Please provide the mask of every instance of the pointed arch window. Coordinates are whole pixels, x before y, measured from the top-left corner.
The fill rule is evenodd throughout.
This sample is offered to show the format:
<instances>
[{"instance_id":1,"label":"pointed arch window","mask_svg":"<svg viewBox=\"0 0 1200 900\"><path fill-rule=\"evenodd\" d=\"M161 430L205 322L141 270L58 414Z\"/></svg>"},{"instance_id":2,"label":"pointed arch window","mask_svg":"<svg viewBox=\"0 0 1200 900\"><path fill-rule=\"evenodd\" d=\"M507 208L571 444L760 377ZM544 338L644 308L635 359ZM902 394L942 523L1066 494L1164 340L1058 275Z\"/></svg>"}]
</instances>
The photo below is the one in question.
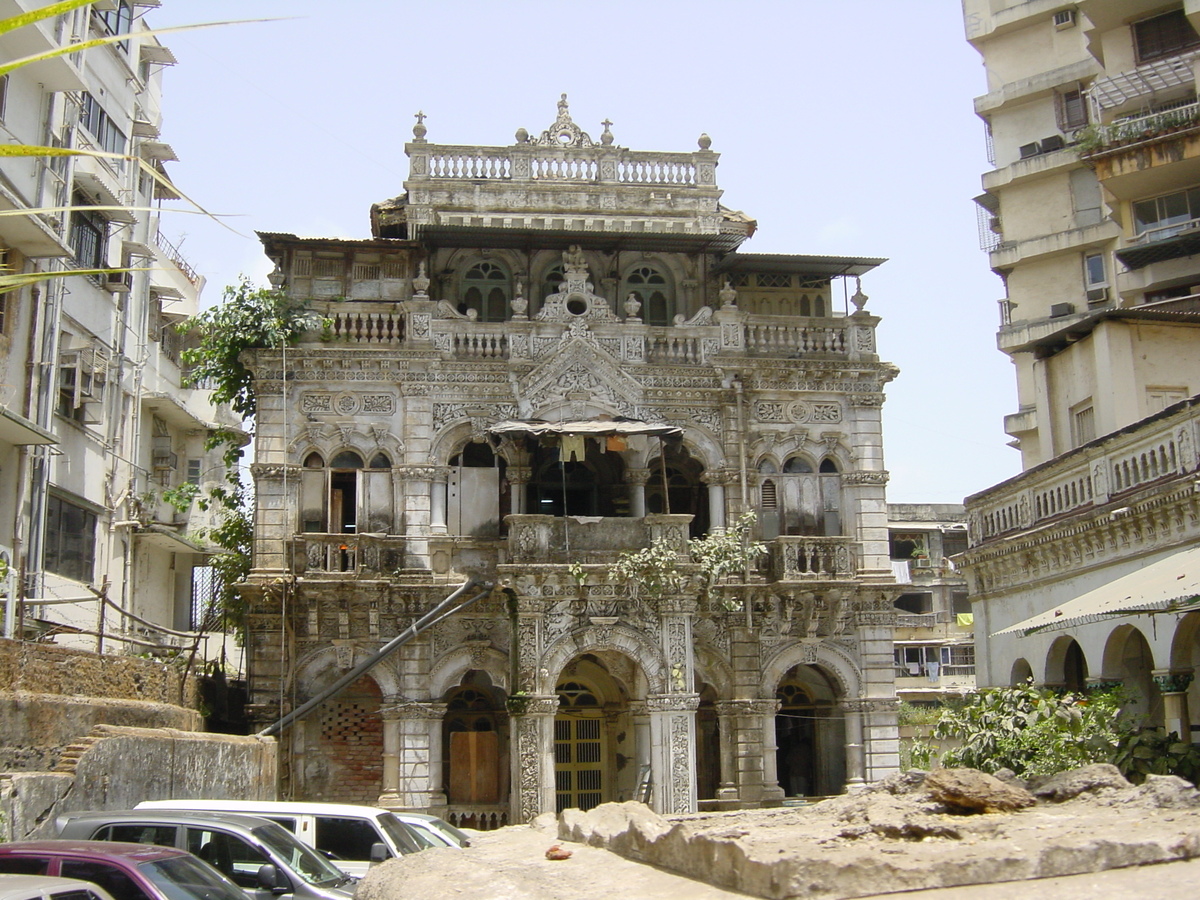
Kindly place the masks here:
<instances>
[{"instance_id":1,"label":"pointed arch window","mask_svg":"<svg viewBox=\"0 0 1200 900\"><path fill-rule=\"evenodd\" d=\"M641 304L640 316L646 324L662 326L671 324L675 311L675 306L672 286L666 274L655 265L644 264L631 269L626 275L622 285L621 297L622 301L631 294L636 295Z\"/></svg>"},{"instance_id":2,"label":"pointed arch window","mask_svg":"<svg viewBox=\"0 0 1200 900\"><path fill-rule=\"evenodd\" d=\"M509 317L512 288L510 275L502 266L495 262L485 260L474 265L463 275L459 308L473 309L477 312L479 321L488 322L503 322Z\"/></svg>"}]
</instances>

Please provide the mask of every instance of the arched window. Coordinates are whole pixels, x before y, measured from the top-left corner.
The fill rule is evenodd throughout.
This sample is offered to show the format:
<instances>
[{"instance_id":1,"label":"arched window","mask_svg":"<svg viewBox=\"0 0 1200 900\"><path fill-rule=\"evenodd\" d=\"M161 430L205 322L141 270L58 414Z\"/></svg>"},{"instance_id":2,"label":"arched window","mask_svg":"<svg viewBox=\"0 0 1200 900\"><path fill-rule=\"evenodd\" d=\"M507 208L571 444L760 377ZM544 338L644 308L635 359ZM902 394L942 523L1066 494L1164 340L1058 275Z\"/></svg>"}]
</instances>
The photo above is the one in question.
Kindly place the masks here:
<instances>
[{"instance_id":1,"label":"arched window","mask_svg":"<svg viewBox=\"0 0 1200 900\"><path fill-rule=\"evenodd\" d=\"M305 533L345 534L362 532L387 533L394 531L390 462L385 454L377 453L372 458L370 467L365 467L363 457L354 450L343 450L333 455L327 465L320 453L312 452L305 457L301 474L300 530Z\"/></svg>"},{"instance_id":2,"label":"arched window","mask_svg":"<svg viewBox=\"0 0 1200 900\"><path fill-rule=\"evenodd\" d=\"M675 448L668 446L666 450L665 469L666 492L664 494L663 462L658 459L651 460L647 467L652 474L645 487L646 509L651 513L689 514L693 517L689 526L690 537L700 537L707 533L709 526L709 517L707 488L701 480L704 470L702 462L690 455L686 446Z\"/></svg>"},{"instance_id":3,"label":"arched window","mask_svg":"<svg viewBox=\"0 0 1200 900\"><path fill-rule=\"evenodd\" d=\"M774 477L776 508L772 510L762 503L762 537L769 539L778 535L808 535L837 536L841 534L840 497L840 476L836 462L828 457L815 467L809 458L794 454L784 462L781 473ZM763 501L768 496L764 490Z\"/></svg>"},{"instance_id":4,"label":"arched window","mask_svg":"<svg viewBox=\"0 0 1200 900\"><path fill-rule=\"evenodd\" d=\"M479 321L488 322L504 322L509 316L509 305L512 293L511 280L507 271L496 262L484 261L475 265L465 273L461 284L460 310L473 309L477 312Z\"/></svg>"},{"instance_id":5,"label":"arched window","mask_svg":"<svg viewBox=\"0 0 1200 900\"><path fill-rule=\"evenodd\" d=\"M666 274L653 265L643 264L634 268L627 273L623 282L620 299L622 303L629 294L635 294L641 303L640 317L646 324L663 326L671 324L675 311L673 291Z\"/></svg>"},{"instance_id":6,"label":"arched window","mask_svg":"<svg viewBox=\"0 0 1200 900\"><path fill-rule=\"evenodd\" d=\"M531 315L539 309L548 297L558 292L565 279L563 265L559 263L552 266L543 274L541 286L536 297L532 298L530 313Z\"/></svg>"},{"instance_id":7,"label":"arched window","mask_svg":"<svg viewBox=\"0 0 1200 900\"><path fill-rule=\"evenodd\" d=\"M443 767L444 787L451 803L466 805L499 803L502 799L503 770L507 751L508 733L507 717L504 713L503 692L493 686L486 672L470 670L460 685L450 690L444 697L447 710L443 723Z\"/></svg>"}]
</instances>

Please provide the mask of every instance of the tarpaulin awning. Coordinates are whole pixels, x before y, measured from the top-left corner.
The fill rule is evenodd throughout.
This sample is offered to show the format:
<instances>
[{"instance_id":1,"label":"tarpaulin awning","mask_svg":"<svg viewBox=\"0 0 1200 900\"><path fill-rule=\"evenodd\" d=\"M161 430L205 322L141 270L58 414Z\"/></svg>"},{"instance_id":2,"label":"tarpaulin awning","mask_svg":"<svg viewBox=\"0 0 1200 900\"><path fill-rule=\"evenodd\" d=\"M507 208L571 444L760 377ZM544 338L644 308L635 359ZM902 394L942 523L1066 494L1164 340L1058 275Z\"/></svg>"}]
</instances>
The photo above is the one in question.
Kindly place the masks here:
<instances>
[{"instance_id":1,"label":"tarpaulin awning","mask_svg":"<svg viewBox=\"0 0 1200 900\"><path fill-rule=\"evenodd\" d=\"M487 430L494 434L529 434L534 436L551 435L591 435L596 436L623 435L627 436L638 435L665 437L682 435L682 429L676 426L647 423L639 420L615 418L611 419L593 419L573 421L551 422L540 420L511 420L498 423Z\"/></svg>"},{"instance_id":2,"label":"tarpaulin awning","mask_svg":"<svg viewBox=\"0 0 1200 900\"><path fill-rule=\"evenodd\" d=\"M1030 634L1047 631L1056 631L1120 616L1185 611L1200 607L1200 547L1192 547L1116 579L1053 608L996 632L992 636L1016 633Z\"/></svg>"}]
</instances>

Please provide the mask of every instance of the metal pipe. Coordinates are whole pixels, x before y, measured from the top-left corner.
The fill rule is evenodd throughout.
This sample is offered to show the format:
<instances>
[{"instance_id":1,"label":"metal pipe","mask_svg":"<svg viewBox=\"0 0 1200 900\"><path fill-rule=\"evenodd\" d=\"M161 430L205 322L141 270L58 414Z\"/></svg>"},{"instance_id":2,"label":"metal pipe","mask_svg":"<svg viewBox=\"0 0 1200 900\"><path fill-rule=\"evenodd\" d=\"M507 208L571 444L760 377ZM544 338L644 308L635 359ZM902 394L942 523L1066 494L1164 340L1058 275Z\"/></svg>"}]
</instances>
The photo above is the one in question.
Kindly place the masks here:
<instances>
[{"instance_id":1,"label":"metal pipe","mask_svg":"<svg viewBox=\"0 0 1200 900\"><path fill-rule=\"evenodd\" d=\"M273 736L351 684L381 661L393 651L451 613L467 607L491 592L493 585L472 577L434 608L419 619L411 626L326 689L270 726L257 733L258 737ZM453 609L447 609L463 594L476 585L485 588Z\"/></svg>"}]
</instances>

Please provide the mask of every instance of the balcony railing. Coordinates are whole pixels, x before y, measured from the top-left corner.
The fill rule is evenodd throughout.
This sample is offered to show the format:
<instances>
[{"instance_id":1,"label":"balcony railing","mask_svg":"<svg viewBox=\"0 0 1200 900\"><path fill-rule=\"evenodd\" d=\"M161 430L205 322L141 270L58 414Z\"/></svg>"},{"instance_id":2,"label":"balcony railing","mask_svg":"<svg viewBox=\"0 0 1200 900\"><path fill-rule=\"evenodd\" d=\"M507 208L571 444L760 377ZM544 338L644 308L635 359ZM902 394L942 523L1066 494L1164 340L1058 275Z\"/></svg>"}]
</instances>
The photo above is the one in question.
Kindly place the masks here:
<instances>
[{"instance_id":1,"label":"balcony railing","mask_svg":"<svg viewBox=\"0 0 1200 900\"><path fill-rule=\"evenodd\" d=\"M516 180L651 185L690 186L697 184L697 167L692 153L661 153L609 147L567 148L527 145L512 147L485 147L428 145L428 152L423 158L424 171L413 171L409 177L437 180L500 181ZM601 166L601 160L613 162L611 166Z\"/></svg>"},{"instance_id":2,"label":"balcony railing","mask_svg":"<svg viewBox=\"0 0 1200 900\"><path fill-rule=\"evenodd\" d=\"M392 536L341 534L300 534L292 539L292 566L294 574L347 574L388 575L403 566L405 543L404 537Z\"/></svg>"},{"instance_id":3,"label":"balcony railing","mask_svg":"<svg viewBox=\"0 0 1200 900\"><path fill-rule=\"evenodd\" d=\"M1196 408L1181 404L1175 416L1161 414L1140 426L1097 439L1062 456L1052 464L1045 465L981 495L969 505L970 531L973 544L1007 533L1028 529L1050 520L1107 503L1116 496L1172 476L1182 476L1196 467Z\"/></svg>"},{"instance_id":4,"label":"balcony railing","mask_svg":"<svg viewBox=\"0 0 1200 900\"><path fill-rule=\"evenodd\" d=\"M177 246L163 235L161 231L155 231L155 244L165 257L170 260L193 285L198 283L199 275L191 265L186 260Z\"/></svg>"},{"instance_id":5,"label":"balcony railing","mask_svg":"<svg viewBox=\"0 0 1200 900\"><path fill-rule=\"evenodd\" d=\"M1130 245L1142 245L1165 240L1185 232L1200 230L1200 218L1194 218L1186 220L1174 222L1146 229L1132 239Z\"/></svg>"},{"instance_id":6,"label":"balcony railing","mask_svg":"<svg viewBox=\"0 0 1200 900\"><path fill-rule=\"evenodd\" d=\"M843 537L779 536L769 543L771 572L774 579L779 581L851 579L857 575L857 564L859 553L859 543L850 538Z\"/></svg>"}]
</instances>

